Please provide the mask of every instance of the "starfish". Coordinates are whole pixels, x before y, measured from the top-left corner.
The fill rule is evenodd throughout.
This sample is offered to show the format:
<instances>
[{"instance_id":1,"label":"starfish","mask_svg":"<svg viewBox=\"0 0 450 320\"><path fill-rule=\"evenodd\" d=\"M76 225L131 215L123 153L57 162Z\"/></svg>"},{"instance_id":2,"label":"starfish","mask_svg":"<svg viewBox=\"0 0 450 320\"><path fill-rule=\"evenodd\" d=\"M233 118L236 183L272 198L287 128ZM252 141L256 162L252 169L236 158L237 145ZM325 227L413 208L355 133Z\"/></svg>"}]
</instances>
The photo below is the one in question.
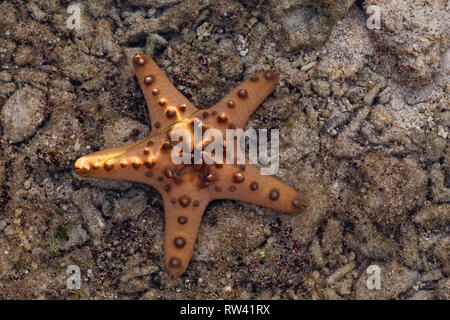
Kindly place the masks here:
<instances>
[{"instance_id":1,"label":"starfish","mask_svg":"<svg viewBox=\"0 0 450 320\"><path fill-rule=\"evenodd\" d=\"M186 269L191 258L203 214L209 202L218 199L227 199L244 201L287 213L301 213L306 207L303 197L288 185L268 175L261 175L258 168L245 159L245 164L215 163L211 165L201 164L176 164L171 160L170 151L174 146L170 138L172 131L175 127L193 131L193 122L201 120L205 127L219 129L225 136L227 128L243 128L251 115L259 105L273 90L278 80L278 73L273 70L255 75L241 84L215 105L205 110L197 109L172 83L151 58L143 54L137 54L132 58L136 76L145 98L152 123L152 131L148 138L126 145L102 150L79 158L74 165L76 173L83 177L90 177L123 180L144 183L156 189L162 196L165 214L165 263L166 271L171 278L179 277Z\"/></svg>"}]
</instances>

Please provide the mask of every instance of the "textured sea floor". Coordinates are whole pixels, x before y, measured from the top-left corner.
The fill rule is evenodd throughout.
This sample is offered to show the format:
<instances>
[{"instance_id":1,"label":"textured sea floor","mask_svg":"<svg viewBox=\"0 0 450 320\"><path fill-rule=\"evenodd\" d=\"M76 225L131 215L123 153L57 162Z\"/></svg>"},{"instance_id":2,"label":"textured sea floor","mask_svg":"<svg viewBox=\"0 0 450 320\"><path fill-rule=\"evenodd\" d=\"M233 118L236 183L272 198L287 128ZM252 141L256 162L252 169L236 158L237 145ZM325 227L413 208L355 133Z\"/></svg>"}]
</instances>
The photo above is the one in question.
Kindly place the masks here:
<instances>
[{"instance_id":1,"label":"textured sea floor","mask_svg":"<svg viewBox=\"0 0 450 320\"><path fill-rule=\"evenodd\" d=\"M0 1L0 299L449 299L450 295L450 150L448 137L450 122L450 6L448 1L314 0L289 1L149 0L114 1L110 0L78 1L80 29L69 23L76 13L68 13L69 1L47 0L39 1ZM164 215L161 197L151 187L135 183L82 179L73 172L74 161L82 154L144 138L151 130L144 100L129 60L137 51L150 54L183 93L200 108L208 108L239 83L259 71L275 67L281 75L276 89L252 115L247 128L280 128L280 170L276 177L303 193L309 205L304 215L292 216L242 202L214 201L206 210L190 266L179 279L171 280L164 271ZM67 288L67 267L79 266L81 275L81 289ZM380 29L367 28L367 7L373 5L380 10ZM378 274L380 287L372 287Z\"/></svg>"}]
</instances>

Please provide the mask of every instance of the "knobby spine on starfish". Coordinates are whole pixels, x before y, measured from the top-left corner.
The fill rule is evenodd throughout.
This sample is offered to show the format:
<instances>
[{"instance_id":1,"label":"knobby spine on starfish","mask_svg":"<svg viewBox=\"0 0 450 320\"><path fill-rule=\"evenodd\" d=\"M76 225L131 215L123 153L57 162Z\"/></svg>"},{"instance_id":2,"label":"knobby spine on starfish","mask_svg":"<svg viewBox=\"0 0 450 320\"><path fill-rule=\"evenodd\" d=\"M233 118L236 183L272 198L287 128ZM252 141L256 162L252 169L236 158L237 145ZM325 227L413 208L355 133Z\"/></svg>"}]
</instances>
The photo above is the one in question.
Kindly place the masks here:
<instances>
[{"instance_id":1,"label":"knobby spine on starfish","mask_svg":"<svg viewBox=\"0 0 450 320\"><path fill-rule=\"evenodd\" d=\"M170 138L173 129L183 129L193 134L193 120L201 120L205 129L212 128L220 130L225 137L227 128L243 128L251 115L263 100L273 91L278 79L277 71L268 71L256 75L245 81L214 106L205 110L199 110L185 97L174 86L164 73L151 58L143 54L138 54L132 59L137 78L145 98L152 123L152 132L149 137L139 142L103 150L81 157L75 163L75 171L79 176L132 181L148 184L153 187L163 196L165 214L165 264L167 273L173 278L179 277L186 269L191 258L202 216L209 202L218 199L228 199L244 201L287 213L301 213L306 207L305 202L300 194L284 183L270 176L260 175L258 168L248 163L248 158L245 164L229 164L197 165L173 164L171 157L171 150L175 144Z\"/></svg>"}]
</instances>

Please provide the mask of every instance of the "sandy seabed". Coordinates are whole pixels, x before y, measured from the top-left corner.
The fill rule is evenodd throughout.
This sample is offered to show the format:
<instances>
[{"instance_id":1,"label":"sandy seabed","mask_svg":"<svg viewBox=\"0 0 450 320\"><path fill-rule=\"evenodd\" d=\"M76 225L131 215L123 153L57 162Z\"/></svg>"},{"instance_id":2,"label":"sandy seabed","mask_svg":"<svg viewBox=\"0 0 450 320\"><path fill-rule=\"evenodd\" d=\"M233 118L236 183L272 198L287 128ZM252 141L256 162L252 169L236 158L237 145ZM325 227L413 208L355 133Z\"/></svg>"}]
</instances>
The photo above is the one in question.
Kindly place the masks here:
<instances>
[{"instance_id":1,"label":"sandy seabed","mask_svg":"<svg viewBox=\"0 0 450 320\"><path fill-rule=\"evenodd\" d=\"M79 26L73 29L69 23L78 12L66 10L73 2L53 0L26 1L1 1L0 7L0 299L416 299L450 299L450 166L448 133L450 125L450 7L446 0L427 1L277 0L246 1L114 0L79 1ZM252 116L246 127L280 129L280 169L276 177L304 194L310 205L304 215L292 216L247 203L223 200L213 202L207 207L190 266L179 279L170 280L164 270L164 210L160 195L149 186L126 182L82 179L73 172L73 162L85 153L142 139L151 131L145 103L131 64L131 57L140 51L152 56L183 94L201 109L211 106L243 80L258 72L274 68L281 74L277 87ZM67 289L67 267L77 265L81 274L81 289ZM380 14L380 29L367 28L368 6L375 6ZM366 285L375 265L380 275L380 289Z\"/></svg>"}]
</instances>

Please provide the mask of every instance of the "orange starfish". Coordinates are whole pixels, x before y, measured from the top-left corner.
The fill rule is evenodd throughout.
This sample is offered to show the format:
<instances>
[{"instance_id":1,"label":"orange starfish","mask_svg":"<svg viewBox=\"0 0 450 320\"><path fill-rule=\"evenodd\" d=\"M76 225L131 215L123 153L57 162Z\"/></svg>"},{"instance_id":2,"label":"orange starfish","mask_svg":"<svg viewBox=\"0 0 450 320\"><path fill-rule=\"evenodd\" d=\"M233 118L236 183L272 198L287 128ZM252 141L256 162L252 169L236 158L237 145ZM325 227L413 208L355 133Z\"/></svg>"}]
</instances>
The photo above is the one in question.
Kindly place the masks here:
<instances>
[{"instance_id":1,"label":"orange starfish","mask_svg":"<svg viewBox=\"0 0 450 320\"><path fill-rule=\"evenodd\" d=\"M103 150L79 158L75 164L75 170L80 176L124 180L144 183L153 187L162 195L165 211L165 262L167 274L173 278L180 276L186 269L191 258L201 220L206 207L210 201L218 199L230 199L248 202L288 213L300 213L306 206L302 196L289 186L270 176L260 175L258 168L250 164L246 158L245 164L177 165L172 162L170 151L174 144L169 138L174 127L192 130L192 121L201 120L206 128L211 127L219 130L225 135L227 128L243 128L250 116L259 105L273 91L279 76L274 70L256 75L245 81L214 106L204 111L198 109L178 91L164 73L151 58L143 54L137 54L133 59L136 75L144 95L152 123L152 132L150 137L139 142ZM161 133L167 130L167 135Z\"/></svg>"}]
</instances>

